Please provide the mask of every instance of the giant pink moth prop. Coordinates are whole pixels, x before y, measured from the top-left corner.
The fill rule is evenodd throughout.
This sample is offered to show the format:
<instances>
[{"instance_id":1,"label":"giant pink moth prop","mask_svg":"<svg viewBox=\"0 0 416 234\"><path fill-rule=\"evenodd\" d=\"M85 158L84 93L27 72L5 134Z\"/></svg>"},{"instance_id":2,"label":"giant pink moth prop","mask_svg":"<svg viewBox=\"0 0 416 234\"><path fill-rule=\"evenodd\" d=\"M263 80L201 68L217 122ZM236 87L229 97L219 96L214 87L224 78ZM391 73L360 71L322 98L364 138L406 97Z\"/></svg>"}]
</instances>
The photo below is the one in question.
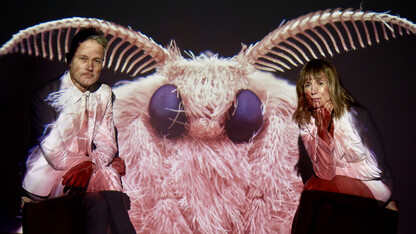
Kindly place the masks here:
<instances>
[{"instance_id":1,"label":"giant pink moth prop","mask_svg":"<svg viewBox=\"0 0 416 234\"><path fill-rule=\"evenodd\" d=\"M71 36L82 27L96 27L103 31L109 40L105 67L135 76L157 69L147 77L121 83L113 89L116 95L114 107L115 123L118 130L120 155L126 161L127 173L123 178L125 191L133 201L130 215L137 232L167 233L289 233L303 184L294 169L298 159L298 128L290 119L296 105L295 88L286 81L276 77L270 72L287 70L299 65L312 58L322 57L371 45L383 39L395 38L397 33L416 34L416 25L405 19L390 14L335 9L307 14L282 25L254 45L244 46L239 54L231 58L220 58L216 55L203 54L184 59L173 42L168 48L163 48L141 33L103 20L88 18L71 18L43 23L21 31L0 48L0 55L11 53L21 53L63 60Z\"/></svg>"}]
</instances>

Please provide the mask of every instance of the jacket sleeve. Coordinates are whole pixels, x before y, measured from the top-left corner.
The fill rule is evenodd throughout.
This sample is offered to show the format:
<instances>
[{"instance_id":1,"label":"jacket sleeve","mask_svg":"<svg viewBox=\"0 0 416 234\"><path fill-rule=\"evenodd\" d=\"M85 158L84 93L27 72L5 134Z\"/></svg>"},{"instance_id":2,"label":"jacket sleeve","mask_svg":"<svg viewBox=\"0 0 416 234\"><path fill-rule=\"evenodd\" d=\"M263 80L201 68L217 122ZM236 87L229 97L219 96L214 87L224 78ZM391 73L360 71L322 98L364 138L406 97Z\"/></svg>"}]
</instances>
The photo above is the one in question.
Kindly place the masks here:
<instances>
[{"instance_id":1,"label":"jacket sleeve","mask_svg":"<svg viewBox=\"0 0 416 234\"><path fill-rule=\"evenodd\" d=\"M352 106L351 111L353 118L353 122L361 138L363 143L371 152L375 159L377 163L378 167L382 172L379 179L389 187L392 192L393 186L393 177L390 169L387 163L385 156L384 147L382 139L378 129L373 119L370 111L364 107L360 106Z\"/></svg>"},{"instance_id":2,"label":"jacket sleeve","mask_svg":"<svg viewBox=\"0 0 416 234\"><path fill-rule=\"evenodd\" d=\"M53 124L48 127L49 133L48 132L40 143L39 147L42 153L50 165L56 170L68 170L74 166L84 161L91 161L89 158L83 155L79 155L78 153L68 150L65 145L65 140L66 134L62 134L56 126Z\"/></svg>"},{"instance_id":3,"label":"jacket sleeve","mask_svg":"<svg viewBox=\"0 0 416 234\"><path fill-rule=\"evenodd\" d=\"M42 153L50 165L56 170L67 170L79 163L88 160L88 157L82 156L68 150L65 146L64 141L67 134L63 134L55 125L56 121L58 120L59 116L55 109L50 105L45 100L49 93L59 90L61 83L61 79L57 79L49 82L33 93L30 100L31 108L30 116L31 118L32 134L33 140L37 142Z\"/></svg>"},{"instance_id":4,"label":"jacket sleeve","mask_svg":"<svg viewBox=\"0 0 416 234\"><path fill-rule=\"evenodd\" d=\"M112 162L117 152L117 145L116 141L115 128L113 118L113 95L110 88L110 94L105 103L105 111L101 123L95 136L93 140L93 150L90 155L91 160L95 165L96 170L102 167L107 166Z\"/></svg>"},{"instance_id":5,"label":"jacket sleeve","mask_svg":"<svg viewBox=\"0 0 416 234\"><path fill-rule=\"evenodd\" d=\"M307 152L312 163L315 175L322 179L327 180L331 180L335 177L336 169L336 161L334 158L334 146L332 138L331 140L331 144L329 145L321 139L319 137L316 130L317 130L315 125L308 125L300 128L301 137Z\"/></svg>"}]
</instances>

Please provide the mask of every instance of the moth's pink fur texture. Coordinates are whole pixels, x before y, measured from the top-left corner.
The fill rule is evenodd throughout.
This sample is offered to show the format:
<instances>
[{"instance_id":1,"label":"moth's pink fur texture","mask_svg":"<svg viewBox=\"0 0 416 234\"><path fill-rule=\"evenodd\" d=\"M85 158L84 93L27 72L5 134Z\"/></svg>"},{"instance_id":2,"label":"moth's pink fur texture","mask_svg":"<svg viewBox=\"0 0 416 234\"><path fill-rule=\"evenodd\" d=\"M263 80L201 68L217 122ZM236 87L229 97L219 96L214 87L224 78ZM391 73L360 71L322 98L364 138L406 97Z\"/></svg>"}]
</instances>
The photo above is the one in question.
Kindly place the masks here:
<instances>
[{"instance_id":1,"label":"moth's pink fur texture","mask_svg":"<svg viewBox=\"0 0 416 234\"><path fill-rule=\"evenodd\" d=\"M298 126L292 122L291 117L296 105L295 87L284 80L275 77L270 73L257 71L239 56L229 59L222 59L215 56L202 55L191 59L185 59L171 51L171 58L156 74L123 83L114 88L116 99L114 107L114 118L117 129L120 153L126 164L126 174L123 178L124 189L131 199L130 216L137 233L290 233L291 223L297 207L303 183L293 168L298 160ZM186 132L178 138L173 139L161 137L151 126L148 111L148 105L151 97L155 90L165 84L175 84L181 96L187 117ZM249 89L255 93L263 103L264 123L260 131L247 143L234 143L227 136L224 129L227 112L235 100L236 94L240 89Z\"/></svg>"}]
</instances>

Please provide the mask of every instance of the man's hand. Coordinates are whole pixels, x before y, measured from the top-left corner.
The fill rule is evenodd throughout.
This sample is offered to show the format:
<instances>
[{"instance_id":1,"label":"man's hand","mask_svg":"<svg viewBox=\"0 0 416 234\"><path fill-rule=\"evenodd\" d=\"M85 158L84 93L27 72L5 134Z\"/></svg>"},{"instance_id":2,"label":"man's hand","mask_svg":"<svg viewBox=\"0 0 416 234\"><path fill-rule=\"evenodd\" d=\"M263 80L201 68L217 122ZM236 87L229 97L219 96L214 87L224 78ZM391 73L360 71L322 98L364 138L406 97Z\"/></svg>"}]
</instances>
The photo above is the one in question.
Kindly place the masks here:
<instances>
[{"instance_id":1,"label":"man's hand","mask_svg":"<svg viewBox=\"0 0 416 234\"><path fill-rule=\"evenodd\" d=\"M87 188L90 179L92 175L93 171L94 164L90 161L84 161L71 168L67 173L63 176L62 185L65 185L63 193L64 192L65 194L68 190L68 195L71 194L81 194L85 192Z\"/></svg>"},{"instance_id":2,"label":"man's hand","mask_svg":"<svg viewBox=\"0 0 416 234\"><path fill-rule=\"evenodd\" d=\"M114 158L111 164L114 169L116 169L116 171L121 175L119 176L123 176L125 175L125 171L126 169L125 164L123 159L119 157L115 157L117 158Z\"/></svg>"}]
</instances>

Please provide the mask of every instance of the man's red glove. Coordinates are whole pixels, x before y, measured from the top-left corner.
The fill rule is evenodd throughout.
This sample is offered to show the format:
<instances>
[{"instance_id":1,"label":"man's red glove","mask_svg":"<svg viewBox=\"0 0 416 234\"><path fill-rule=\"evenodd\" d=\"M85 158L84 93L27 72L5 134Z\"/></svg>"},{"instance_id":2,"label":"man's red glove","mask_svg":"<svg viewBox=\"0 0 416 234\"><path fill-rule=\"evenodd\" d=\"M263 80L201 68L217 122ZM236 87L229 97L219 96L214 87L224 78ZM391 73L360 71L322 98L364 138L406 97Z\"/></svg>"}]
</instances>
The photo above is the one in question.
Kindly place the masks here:
<instances>
[{"instance_id":1,"label":"man's red glove","mask_svg":"<svg viewBox=\"0 0 416 234\"><path fill-rule=\"evenodd\" d=\"M92 175L94 167L94 164L90 161L84 161L71 168L67 173L63 176L62 185L65 185L63 193L64 192L65 193L69 190L68 195L71 194L80 194L85 193L86 190L90 179Z\"/></svg>"}]
</instances>

